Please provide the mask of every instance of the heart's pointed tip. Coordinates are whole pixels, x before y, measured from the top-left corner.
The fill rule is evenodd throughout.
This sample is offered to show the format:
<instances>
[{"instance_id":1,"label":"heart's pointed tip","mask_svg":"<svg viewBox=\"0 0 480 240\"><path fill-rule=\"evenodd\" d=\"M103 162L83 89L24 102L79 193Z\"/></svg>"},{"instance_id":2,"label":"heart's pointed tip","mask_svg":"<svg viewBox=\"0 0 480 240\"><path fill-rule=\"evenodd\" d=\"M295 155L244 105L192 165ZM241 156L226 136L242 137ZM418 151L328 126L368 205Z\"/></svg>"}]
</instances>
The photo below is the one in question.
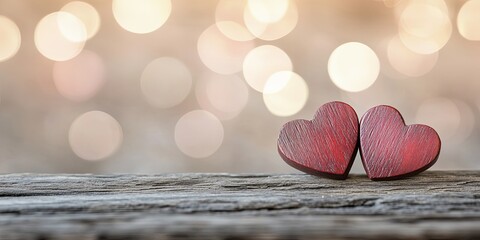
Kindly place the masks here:
<instances>
[{"instance_id":1,"label":"heart's pointed tip","mask_svg":"<svg viewBox=\"0 0 480 240\"><path fill-rule=\"evenodd\" d=\"M413 178L423 173L424 172L434 164L436 160L434 160L429 164L415 171L402 174L398 175L388 176L378 176L366 175L373 181L384 181L401 180L406 179Z\"/></svg>"},{"instance_id":2,"label":"heart's pointed tip","mask_svg":"<svg viewBox=\"0 0 480 240\"><path fill-rule=\"evenodd\" d=\"M290 166L296 169L305 173L319 177L337 180L344 180L348 177L349 171L351 169L346 169L345 173L339 174L328 172L326 172L309 167L302 165L295 161L289 158L284 154L283 153L279 147L278 151L280 155L284 161L286 163Z\"/></svg>"},{"instance_id":3,"label":"heart's pointed tip","mask_svg":"<svg viewBox=\"0 0 480 240\"><path fill-rule=\"evenodd\" d=\"M326 172L321 171L304 166L297 163L287 158L283 158L284 161L290 166L302 172L315 176L325 178L337 180L344 180L348 177L348 173L338 174Z\"/></svg>"},{"instance_id":4,"label":"heart's pointed tip","mask_svg":"<svg viewBox=\"0 0 480 240\"><path fill-rule=\"evenodd\" d=\"M370 180L378 182L386 181L390 181L406 179L410 178L418 174L413 174L415 175L402 175L398 176L384 177L369 177Z\"/></svg>"},{"instance_id":5,"label":"heart's pointed tip","mask_svg":"<svg viewBox=\"0 0 480 240\"><path fill-rule=\"evenodd\" d=\"M390 181L404 179L411 177L417 174L406 174L390 176L374 176L367 174L367 176L370 180L375 181Z\"/></svg>"},{"instance_id":6,"label":"heart's pointed tip","mask_svg":"<svg viewBox=\"0 0 480 240\"><path fill-rule=\"evenodd\" d=\"M319 177L324 178L335 180L346 180L348 177L348 173L342 174L336 174L324 172L316 171L304 171L305 173Z\"/></svg>"}]
</instances>

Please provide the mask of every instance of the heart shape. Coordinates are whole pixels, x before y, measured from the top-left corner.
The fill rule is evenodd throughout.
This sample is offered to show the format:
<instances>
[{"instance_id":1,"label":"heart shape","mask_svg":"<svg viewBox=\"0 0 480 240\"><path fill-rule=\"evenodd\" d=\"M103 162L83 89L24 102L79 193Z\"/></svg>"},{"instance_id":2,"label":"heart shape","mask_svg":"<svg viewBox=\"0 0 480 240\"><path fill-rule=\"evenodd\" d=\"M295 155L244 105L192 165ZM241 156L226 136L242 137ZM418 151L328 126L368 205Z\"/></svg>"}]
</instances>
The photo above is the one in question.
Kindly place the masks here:
<instances>
[{"instance_id":1,"label":"heart shape","mask_svg":"<svg viewBox=\"0 0 480 240\"><path fill-rule=\"evenodd\" d=\"M317 111L313 120L297 120L291 121L285 124L280 132L278 143L278 151L286 163L297 169L305 172L311 174L336 179L346 179L356 155L358 147L358 138L359 124L357 115L353 108L347 104L342 102L331 102L321 106Z\"/></svg>"},{"instance_id":2,"label":"heart shape","mask_svg":"<svg viewBox=\"0 0 480 240\"><path fill-rule=\"evenodd\" d=\"M373 180L391 180L409 176L422 172L432 166L436 161L440 152L441 142L439 137L435 130L429 126L418 124L406 126L404 120L399 111L390 106L382 105L370 109L364 114L360 122L360 153L364 167L369 178Z\"/></svg>"}]
</instances>

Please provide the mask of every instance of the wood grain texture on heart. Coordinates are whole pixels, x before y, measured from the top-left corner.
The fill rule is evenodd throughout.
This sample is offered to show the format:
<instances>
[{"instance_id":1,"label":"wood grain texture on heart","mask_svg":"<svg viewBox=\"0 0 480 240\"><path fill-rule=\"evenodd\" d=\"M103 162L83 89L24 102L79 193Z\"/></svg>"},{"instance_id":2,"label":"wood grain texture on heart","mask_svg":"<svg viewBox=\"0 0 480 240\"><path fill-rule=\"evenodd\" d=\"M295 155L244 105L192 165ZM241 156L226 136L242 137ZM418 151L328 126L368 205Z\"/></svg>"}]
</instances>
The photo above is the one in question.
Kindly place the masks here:
<instances>
[{"instance_id":1,"label":"wood grain texture on heart","mask_svg":"<svg viewBox=\"0 0 480 240\"><path fill-rule=\"evenodd\" d=\"M360 122L360 152L363 164L369 178L376 180L387 180L396 179L413 175L421 172L432 166L436 161L439 155L441 144L439 136L434 129L428 126L419 124L411 125L405 125L404 120L399 111L390 106L381 105L370 109L365 113Z\"/></svg>"},{"instance_id":2,"label":"wood grain texture on heart","mask_svg":"<svg viewBox=\"0 0 480 240\"><path fill-rule=\"evenodd\" d=\"M297 169L312 174L337 179L346 179L356 155L358 147L358 136L359 126L357 114L348 104L341 102L331 102L321 106L317 111L313 120L297 120L291 121L285 124L280 132L278 143L278 149L279 153L285 162Z\"/></svg>"}]
</instances>

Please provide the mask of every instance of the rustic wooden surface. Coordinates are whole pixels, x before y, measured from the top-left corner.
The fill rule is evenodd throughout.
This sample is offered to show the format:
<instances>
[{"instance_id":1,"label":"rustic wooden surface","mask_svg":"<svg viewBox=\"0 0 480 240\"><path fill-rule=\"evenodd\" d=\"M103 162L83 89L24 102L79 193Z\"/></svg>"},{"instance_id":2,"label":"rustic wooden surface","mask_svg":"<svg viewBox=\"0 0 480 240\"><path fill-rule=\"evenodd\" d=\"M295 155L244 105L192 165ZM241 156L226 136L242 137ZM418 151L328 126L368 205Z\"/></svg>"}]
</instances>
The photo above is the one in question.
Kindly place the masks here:
<instances>
[{"instance_id":1,"label":"rustic wooden surface","mask_svg":"<svg viewBox=\"0 0 480 240\"><path fill-rule=\"evenodd\" d=\"M267 174L182 174L148 175L54 175L20 174L0 175L0 239L180 239L184 238L215 239L387 239L480 239L480 171L436 172L427 171L417 176L403 180L378 182L369 180L365 175L353 175L344 181L325 179L302 174L287 174L283 175Z\"/></svg>"}]
</instances>

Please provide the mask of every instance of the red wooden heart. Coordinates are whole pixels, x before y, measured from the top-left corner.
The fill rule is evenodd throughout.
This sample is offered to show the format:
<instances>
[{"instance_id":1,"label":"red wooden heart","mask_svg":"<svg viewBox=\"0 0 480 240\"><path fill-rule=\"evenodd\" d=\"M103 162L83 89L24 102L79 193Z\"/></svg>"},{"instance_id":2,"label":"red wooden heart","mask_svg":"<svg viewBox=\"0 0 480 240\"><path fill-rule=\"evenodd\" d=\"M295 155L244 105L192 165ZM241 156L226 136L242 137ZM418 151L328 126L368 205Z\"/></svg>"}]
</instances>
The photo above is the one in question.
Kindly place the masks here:
<instances>
[{"instance_id":1,"label":"red wooden heart","mask_svg":"<svg viewBox=\"0 0 480 240\"><path fill-rule=\"evenodd\" d=\"M358 138L359 124L357 114L348 104L340 102L330 102L320 107L317 111L313 120L296 120L286 123L281 130L278 141L278 151L286 163L299 170L315 175L337 179L346 179L356 155L358 147Z\"/></svg>"},{"instance_id":2,"label":"red wooden heart","mask_svg":"<svg viewBox=\"0 0 480 240\"><path fill-rule=\"evenodd\" d=\"M428 126L419 124L406 126L402 116L394 107L382 105L372 108L365 113L360 122L360 152L363 164L369 178L373 180L387 180L396 179L413 175L421 172L427 169L435 163L440 152L441 142L439 137L435 130Z\"/></svg>"}]
</instances>

